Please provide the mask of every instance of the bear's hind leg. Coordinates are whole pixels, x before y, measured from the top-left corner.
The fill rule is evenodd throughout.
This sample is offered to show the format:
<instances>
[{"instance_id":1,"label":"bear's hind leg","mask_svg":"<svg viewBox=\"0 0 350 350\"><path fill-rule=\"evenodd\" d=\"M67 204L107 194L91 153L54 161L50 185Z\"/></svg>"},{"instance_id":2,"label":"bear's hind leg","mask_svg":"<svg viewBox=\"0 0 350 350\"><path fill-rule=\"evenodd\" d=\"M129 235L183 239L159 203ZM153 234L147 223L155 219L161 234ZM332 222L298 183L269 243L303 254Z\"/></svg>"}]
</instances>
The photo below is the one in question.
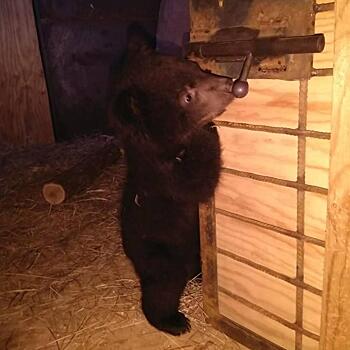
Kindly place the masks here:
<instances>
[{"instance_id":1,"label":"bear's hind leg","mask_svg":"<svg viewBox=\"0 0 350 350\"><path fill-rule=\"evenodd\" d=\"M175 335L179 335L188 332L191 328L189 320L180 312L178 311L180 299L187 282L187 278L186 274L175 270L161 276L154 276L143 280L141 276L142 300L142 307L145 315L150 324L162 331Z\"/></svg>"}]
</instances>

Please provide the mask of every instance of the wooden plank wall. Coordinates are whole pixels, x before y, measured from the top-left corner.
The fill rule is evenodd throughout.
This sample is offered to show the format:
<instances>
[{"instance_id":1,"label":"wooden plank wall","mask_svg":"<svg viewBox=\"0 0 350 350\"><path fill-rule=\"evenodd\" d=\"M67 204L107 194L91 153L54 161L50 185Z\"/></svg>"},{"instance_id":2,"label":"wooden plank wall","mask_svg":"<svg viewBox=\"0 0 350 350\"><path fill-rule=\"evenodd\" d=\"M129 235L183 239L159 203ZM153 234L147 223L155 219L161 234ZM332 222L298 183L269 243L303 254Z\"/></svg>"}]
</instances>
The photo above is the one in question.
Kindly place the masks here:
<instances>
[{"instance_id":1,"label":"wooden plank wall","mask_svg":"<svg viewBox=\"0 0 350 350\"><path fill-rule=\"evenodd\" d=\"M315 350L319 347L324 263L330 142L330 122L332 107L332 76L319 76L307 81L250 80L250 92L246 98L235 101L218 120L219 132L223 148L223 174L215 196L218 297L218 305L220 314L281 347L289 350ZM334 10L318 13L316 17L316 32L326 33L326 47L323 53L314 55L314 69L328 69L333 67Z\"/></svg>"},{"instance_id":2,"label":"wooden plank wall","mask_svg":"<svg viewBox=\"0 0 350 350\"><path fill-rule=\"evenodd\" d=\"M40 54L32 4L32 0L0 0L0 87L0 142L16 144L51 143L54 139L48 97Z\"/></svg>"}]
</instances>

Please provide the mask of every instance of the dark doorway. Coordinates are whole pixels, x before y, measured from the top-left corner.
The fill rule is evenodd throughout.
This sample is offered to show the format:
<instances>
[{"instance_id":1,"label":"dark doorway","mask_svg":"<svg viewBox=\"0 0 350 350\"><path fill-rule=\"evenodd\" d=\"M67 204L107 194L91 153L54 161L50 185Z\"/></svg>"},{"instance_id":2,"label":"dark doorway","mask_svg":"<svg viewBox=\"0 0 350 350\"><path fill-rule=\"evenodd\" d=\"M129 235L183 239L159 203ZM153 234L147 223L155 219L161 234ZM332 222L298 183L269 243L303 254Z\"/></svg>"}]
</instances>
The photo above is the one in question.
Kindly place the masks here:
<instances>
[{"instance_id":1,"label":"dark doorway","mask_svg":"<svg viewBox=\"0 0 350 350\"><path fill-rule=\"evenodd\" d=\"M58 141L66 140L78 136L104 130L106 126L106 112L108 87L111 65L121 57L126 45L126 31L129 23L137 21L152 34L156 34L159 9L161 0L141 0L34 0L34 4L45 72L50 98L51 109L56 139Z\"/></svg>"}]
</instances>

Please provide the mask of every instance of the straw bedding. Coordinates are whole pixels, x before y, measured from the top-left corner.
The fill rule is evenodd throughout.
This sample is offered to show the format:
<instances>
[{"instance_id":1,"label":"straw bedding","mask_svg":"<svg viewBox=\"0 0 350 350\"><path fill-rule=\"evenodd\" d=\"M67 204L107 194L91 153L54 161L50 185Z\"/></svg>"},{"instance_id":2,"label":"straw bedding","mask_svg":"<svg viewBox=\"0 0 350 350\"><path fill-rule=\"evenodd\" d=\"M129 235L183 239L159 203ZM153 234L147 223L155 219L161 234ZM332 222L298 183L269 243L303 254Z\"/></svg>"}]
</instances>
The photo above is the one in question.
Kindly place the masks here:
<instances>
[{"instance_id":1,"label":"straw bedding","mask_svg":"<svg viewBox=\"0 0 350 350\"><path fill-rule=\"evenodd\" d=\"M23 148L0 147L0 349L132 349L242 349L236 343L206 324L203 310L200 277L189 283L182 300L182 309L192 321L192 332L180 337L173 337L160 332L148 325L140 309L140 292L138 280L122 249L118 217L121 195L126 172L125 164L122 158L114 165L101 171L101 175L81 193L57 206L51 206L42 199L41 190L43 183L55 175L73 166L82 158L105 144L108 140L102 134L65 143Z\"/></svg>"}]
</instances>

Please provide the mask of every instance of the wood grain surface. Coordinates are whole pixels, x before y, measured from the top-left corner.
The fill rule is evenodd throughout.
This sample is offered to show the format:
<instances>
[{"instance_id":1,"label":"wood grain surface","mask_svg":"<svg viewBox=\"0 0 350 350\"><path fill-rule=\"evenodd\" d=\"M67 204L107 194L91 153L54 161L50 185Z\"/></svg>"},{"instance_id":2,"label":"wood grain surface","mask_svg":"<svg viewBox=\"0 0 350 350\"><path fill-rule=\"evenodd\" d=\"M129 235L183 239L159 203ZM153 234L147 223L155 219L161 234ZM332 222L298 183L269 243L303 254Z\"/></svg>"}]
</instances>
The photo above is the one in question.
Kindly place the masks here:
<instances>
[{"instance_id":1,"label":"wood grain surface","mask_svg":"<svg viewBox=\"0 0 350 350\"><path fill-rule=\"evenodd\" d=\"M325 76L323 77L313 77L308 83L308 90L307 113L307 129L325 132L330 132L330 125L332 110L332 102L333 80L333 76Z\"/></svg>"},{"instance_id":2,"label":"wood grain surface","mask_svg":"<svg viewBox=\"0 0 350 350\"><path fill-rule=\"evenodd\" d=\"M246 306L223 293L219 293L219 307L221 314L238 323L271 341L289 350L294 350L295 338L294 331L272 319Z\"/></svg>"},{"instance_id":3,"label":"wood grain surface","mask_svg":"<svg viewBox=\"0 0 350 350\"><path fill-rule=\"evenodd\" d=\"M254 262L275 271L291 277L295 277L296 271L295 260L296 262L296 240L290 237L281 235L280 233L275 232L219 214L216 214L216 221L217 247Z\"/></svg>"},{"instance_id":4,"label":"wood grain surface","mask_svg":"<svg viewBox=\"0 0 350 350\"><path fill-rule=\"evenodd\" d=\"M302 342L303 350L318 350L319 348L319 341L317 341L313 339L306 336L303 336L302 338Z\"/></svg>"},{"instance_id":5,"label":"wood grain surface","mask_svg":"<svg viewBox=\"0 0 350 350\"><path fill-rule=\"evenodd\" d=\"M336 21L335 34L335 52L332 125L330 175L330 180L328 204L328 228L326 240L326 266L322 315L321 350L345 350L350 349L350 228L350 120L350 67L349 63L350 51L350 0L337 0L335 14Z\"/></svg>"},{"instance_id":6,"label":"wood grain surface","mask_svg":"<svg viewBox=\"0 0 350 350\"><path fill-rule=\"evenodd\" d=\"M16 144L50 143L54 141L47 91L39 49L38 39L35 24L32 4L31 0L16 1L12 0L0 0L0 42L1 46L0 55L0 114L1 118L0 129L0 141Z\"/></svg>"},{"instance_id":7,"label":"wood grain surface","mask_svg":"<svg viewBox=\"0 0 350 350\"><path fill-rule=\"evenodd\" d=\"M296 287L288 283L240 262L234 260L219 253L217 258L218 274L218 286L224 288L237 295L290 322L295 322L295 293Z\"/></svg>"},{"instance_id":8,"label":"wood grain surface","mask_svg":"<svg viewBox=\"0 0 350 350\"><path fill-rule=\"evenodd\" d=\"M303 259L303 282L310 287L303 291L302 307L296 305L296 287L258 269L263 267L289 277L295 277L297 260L296 245L297 239L239 220L239 215L295 232L297 225L297 191L292 188L259 181L225 172L222 176L215 197L215 207L237 215L235 219L219 211L216 216L217 269L220 313L241 325L287 349L317 350L320 341L311 338L320 334L321 307L323 283L325 249L322 244L325 239L327 212L327 195L305 191L305 202L299 208L299 220L303 225L304 235L321 240L316 244L305 241L301 252ZM297 169L303 165L302 151L298 162L298 137L283 134L284 130L280 129L281 134L253 130L254 125L262 125L280 128L298 128L299 114L303 116L303 96L300 92L300 81L249 80L250 91L246 98L235 100L217 120L253 125L251 130L222 126L218 129L223 149L223 163L225 168L286 180L296 181ZM333 76L312 77L308 82L307 98L306 129L329 134L306 138L305 161L305 183L328 189L330 144L329 137L332 111L333 91ZM325 33L326 45L324 52L314 55L314 68L333 68L334 26L334 10L317 14L315 32ZM296 310L302 308L302 325L306 334L299 333L297 339L302 339L302 347L295 347L295 332L278 322L274 315L291 323L295 322ZM321 0L317 3L329 3Z\"/></svg>"},{"instance_id":9,"label":"wood grain surface","mask_svg":"<svg viewBox=\"0 0 350 350\"><path fill-rule=\"evenodd\" d=\"M304 291L304 298L303 321L303 328L315 334L319 335L320 331L322 307L322 297L307 291Z\"/></svg>"},{"instance_id":10,"label":"wood grain surface","mask_svg":"<svg viewBox=\"0 0 350 350\"><path fill-rule=\"evenodd\" d=\"M330 141L321 139L307 138L306 143L305 175L305 179L306 183L310 185L314 185L325 188L328 188L329 176L329 165L330 145Z\"/></svg>"},{"instance_id":11,"label":"wood grain surface","mask_svg":"<svg viewBox=\"0 0 350 350\"><path fill-rule=\"evenodd\" d=\"M334 43L334 32L335 20L334 11L328 11L326 12L321 12L316 15L315 28L315 33L323 33L325 36L325 46L324 50L320 53L314 54L314 58L313 65L316 68L333 68Z\"/></svg>"},{"instance_id":12,"label":"wood grain surface","mask_svg":"<svg viewBox=\"0 0 350 350\"><path fill-rule=\"evenodd\" d=\"M327 196L322 194L307 192L305 194L304 226L304 234L311 237L317 238L324 241L325 239L326 228L327 212Z\"/></svg>"},{"instance_id":13,"label":"wood grain surface","mask_svg":"<svg viewBox=\"0 0 350 350\"><path fill-rule=\"evenodd\" d=\"M325 248L315 245L311 243L305 242L304 247L304 279L305 283L322 290L323 286L324 262Z\"/></svg>"},{"instance_id":14,"label":"wood grain surface","mask_svg":"<svg viewBox=\"0 0 350 350\"><path fill-rule=\"evenodd\" d=\"M245 98L239 99L235 99L228 107L226 112L216 119L234 122L238 122L261 125L290 127L295 128L298 124L298 111L299 81L287 81L266 79L249 80L249 93Z\"/></svg>"},{"instance_id":15,"label":"wood grain surface","mask_svg":"<svg viewBox=\"0 0 350 350\"><path fill-rule=\"evenodd\" d=\"M223 151L223 163L224 167L288 180L296 181L297 175L297 137L295 136L237 129L226 127L221 127L218 129Z\"/></svg>"},{"instance_id":16,"label":"wood grain surface","mask_svg":"<svg viewBox=\"0 0 350 350\"><path fill-rule=\"evenodd\" d=\"M217 189L215 198L216 207L277 226L291 230L296 230L297 201L296 197L298 192L295 189L258 181L229 174L222 173L220 183Z\"/></svg>"}]
</instances>

